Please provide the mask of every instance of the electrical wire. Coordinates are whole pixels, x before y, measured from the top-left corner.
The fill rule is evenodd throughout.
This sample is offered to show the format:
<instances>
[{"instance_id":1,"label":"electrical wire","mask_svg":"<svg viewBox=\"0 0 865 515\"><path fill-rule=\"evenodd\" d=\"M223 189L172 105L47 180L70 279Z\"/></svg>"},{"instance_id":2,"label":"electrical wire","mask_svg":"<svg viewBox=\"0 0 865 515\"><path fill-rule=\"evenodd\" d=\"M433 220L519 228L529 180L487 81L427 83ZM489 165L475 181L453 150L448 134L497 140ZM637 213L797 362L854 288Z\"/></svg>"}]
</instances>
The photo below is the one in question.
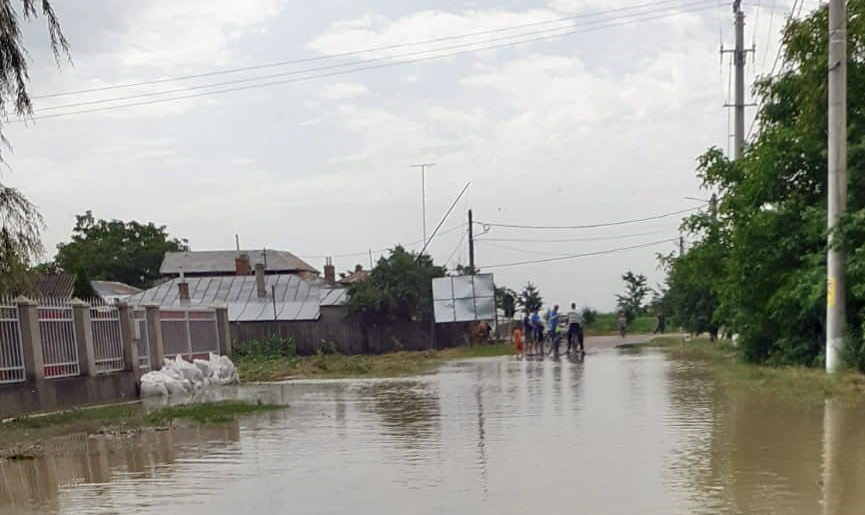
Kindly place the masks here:
<instances>
[{"instance_id":1,"label":"electrical wire","mask_svg":"<svg viewBox=\"0 0 865 515\"><path fill-rule=\"evenodd\" d=\"M570 226L540 226L528 225L508 224L481 222L474 222L481 225L491 227L513 228L520 229L565 229L569 230L576 229L584 229L624 225L660 219L685 213L692 212L703 208L701 207L694 207L686 209L638 219L601 223Z\"/></svg>"},{"instance_id":2,"label":"electrical wire","mask_svg":"<svg viewBox=\"0 0 865 515\"><path fill-rule=\"evenodd\" d=\"M369 254L370 250L367 250L362 252L339 254L317 255L303 255L301 256L307 259L321 259L330 257L333 258L339 258L350 257L365 256ZM467 226L466 222L450 228L439 233L440 236L454 232ZM393 247L386 247L388 248L376 249L371 250L372 253L381 253L389 250ZM411 246L423 243L425 240L418 240L404 244L407 246Z\"/></svg>"},{"instance_id":3,"label":"electrical wire","mask_svg":"<svg viewBox=\"0 0 865 515\"><path fill-rule=\"evenodd\" d=\"M766 42L766 50L763 54L763 60L760 67L761 70L765 70L768 57L769 53L768 52L769 46L771 42L774 17L775 11L777 4L777 0L773 0L772 6L770 10L769 26L768 31Z\"/></svg>"},{"instance_id":4,"label":"electrical wire","mask_svg":"<svg viewBox=\"0 0 865 515\"><path fill-rule=\"evenodd\" d=\"M474 46L480 44L484 44L553 32L596 24L596 20L582 25L578 24L500 37L491 39L405 53L393 56L386 56L366 60L360 63L356 62L343 63L265 75L192 86L169 90L135 94L126 96L92 100L45 107L36 109L37 114L47 111L102 104L169 95L191 91L247 83L251 83L288 76L297 75L336 69L356 67L360 64L366 64L374 62L392 61L397 59ZM707 0L702 0L691 4L685 6L705 4ZM676 11L678 7L665 9L669 11ZM615 21L616 17L600 21Z\"/></svg>"},{"instance_id":5,"label":"electrical wire","mask_svg":"<svg viewBox=\"0 0 865 515\"><path fill-rule=\"evenodd\" d=\"M423 254L429 244L435 237L441 227L447 219L459 201L471 185L471 181L468 181L464 187L455 199L438 224L435 229L426 242L423 247L418 254L418 261Z\"/></svg>"},{"instance_id":6,"label":"electrical wire","mask_svg":"<svg viewBox=\"0 0 865 515\"><path fill-rule=\"evenodd\" d=\"M636 237L661 234L669 232L669 230L654 231L632 234L614 236L594 237L576 238L554 239L531 239L509 238L475 238L475 241L496 242L536 243L565 243L582 242L607 241L634 238Z\"/></svg>"},{"instance_id":7,"label":"electrical wire","mask_svg":"<svg viewBox=\"0 0 865 515\"><path fill-rule=\"evenodd\" d=\"M451 261L460 249L461 249L467 235L467 231L463 232L458 243L447 259L444 264L445 268L449 266ZM475 240L476 242L479 240Z\"/></svg>"},{"instance_id":8,"label":"electrical wire","mask_svg":"<svg viewBox=\"0 0 865 515\"><path fill-rule=\"evenodd\" d=\"M103 91L136 87L169 82L175 82L194 79L270 68L337 58L347 57L382 51L467 38L550 24L579 19L605 16L612 13L632 11L645 8L656 9L663 4L679 4L682 0L664 0L657 2L650 2L601 11L542 21L515 25L465 34L440 37L426 40L388 45L319 56L280 61L256 65L182 76L178 76L131 83L111 85L86 89L37 95L31 97L35 99L75 95Z\"/></svg>"},{"instance_id":9,"label":"electrical wire","mask_svg":"<svg viewBox=\"0 0 865 515\"><path fill-rule=\"evenodd\" d=\"M168 98L145 101L50 114L40 116L38 110L35 115L27 120L41 120L88 113L101 112L132 107L151 105L187 99L261 88L347 74L395 66L451 57L498 48L509 47L528 43L553 39L574 34L580 34L608 28L618 27L640 22L644 22L698 11L707 9L704 4L702 7L653 16L628 20L620 23L614 23L586 28L582 30L576 30L511 42L472 48L455 52L384 63L371 66L362 66L346 70L268 82L247 85Z\"/></svg>"},{"instance_id":10,"label":"electrical wire","mask_svg":"<svg viewBox=\"0 0 865 515\"><path fill-rule=\"evenodd\" d=\"M678 241L679 237L669 239L656 241L632 246L587 253L575 254L567 256L517 262L491 265L482 265L481 268L485 269L491 269L526 265L547 263L601 255L605 255L663 244Z\"/></svg>"}]
</instances>

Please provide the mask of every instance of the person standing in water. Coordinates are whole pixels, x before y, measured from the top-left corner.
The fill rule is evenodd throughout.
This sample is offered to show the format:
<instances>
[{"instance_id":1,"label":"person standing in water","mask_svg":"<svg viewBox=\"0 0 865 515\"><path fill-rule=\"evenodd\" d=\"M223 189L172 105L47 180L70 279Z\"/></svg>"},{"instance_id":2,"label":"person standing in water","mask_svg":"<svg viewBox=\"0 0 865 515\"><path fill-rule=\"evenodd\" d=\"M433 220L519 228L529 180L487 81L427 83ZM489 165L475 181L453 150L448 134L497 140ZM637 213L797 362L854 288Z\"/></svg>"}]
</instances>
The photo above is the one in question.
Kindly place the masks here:
<instances>
[{"instance_id":1,"label":"person standing in water","mask_svg":"<svg viewBox=\"0 0 865 515\"><path fill-rule=\"evenodd\" d=\"M570 352L574 345L574 339L576 339L579 346L580 352L584 352L584 332L582 326L582 315L577 311L575 303L571 303L571 310L567 313L568 331L567 335L568 343L567 352Z\"/></svg>"},{"instance_id":2,"label":"person standing in water","mask_svg":"<svg viewBox=\"0 0 865 515\"><path fill-rule=\"evenodd\" d=\"M625 339L627 328L627 318L624 312L621 310L617 319L617 324L621 337Z\"/></svg>"}]
</instances>

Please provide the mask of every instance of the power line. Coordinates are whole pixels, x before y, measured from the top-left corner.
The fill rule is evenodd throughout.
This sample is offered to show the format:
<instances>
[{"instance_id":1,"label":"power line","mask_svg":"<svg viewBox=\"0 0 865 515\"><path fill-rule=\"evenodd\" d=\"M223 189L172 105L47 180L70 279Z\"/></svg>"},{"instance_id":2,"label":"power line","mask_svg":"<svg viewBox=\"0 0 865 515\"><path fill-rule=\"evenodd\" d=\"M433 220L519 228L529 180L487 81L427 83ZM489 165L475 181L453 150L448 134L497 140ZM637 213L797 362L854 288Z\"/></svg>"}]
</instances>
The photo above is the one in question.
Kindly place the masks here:
<instances>
[{"instance_id":1,"label":"power line","mask_svg":"<svg viewBox=\"0 0 865 515\"><path fill-rule=\"evenodd\" d=\"M663 244L678 241L678 237L669 239L656 241L643 244L600 251L545 259L533 260L510 263L491 265L482 265L482 269L491 269L515 266L519 266L533 264L537 264L568 260L577 258L604 255Z\"/></svg>"},{"instance_id":2,"label":"power line","mask_svg":"<svg viewBox=\"0 0 865 515\"><path fill-rule=\"evenodd\" d=\"M523 229L584 229L604 227L624 225L660 219L681 214L696 211L703 207L694 207L673 212L637 219L593 224L569 226L541 226L525 225L476 222L484 226L495 227Z\"/></svg>"},{"instance_id":3,"label":"power line","mask_svg":"<svg viewBox=\"0 0 865 515\"><path fill-rule=\"evenodd\" d=\"M674 16L706 9L705 5L694 9L682 10L661 15L632 19L619 23L614 23L586 28L582 30L575 30L517 41L468 49L460 51L393 62L388 62L370 66L363 66L351 69L276 81L248 85L225 89L178 96L167 98L79 110L39 116L30 117L29 120L39 120L120 109L132 107L151 105L187 99L261 88L353 73L395 66L451 57L488 50L553 39L575 34L586 33L608 28L612 28Z\"/></svg>"},{"instance_id":4,"label":"power line","mask_svg":"<svg viewBox=\"0 0 865 515\"><path fill-rule=\"evenodd\" d=\"M569 257L573 255L571 254L559 252L548 252L514 247L493 243L488 242L484 242L484 244L493 247L504 250L519 252L530 255L546 256L563 257Z\"/></svg>"},{"instance_id":5,"label":"power line","mask_svg":"<svg viewBox=\"0 0 865 515\"><path fill-rule=\"evenodd\" d=\"M554 239L531 239L509 238L476 238L475 241L494 242L540 243L567 243L580 242L607 241L632 238L636 237L661 234L670 232L668 230L654 231L632 234L613 236L576 238Z\"/></svg>"},{"instance_id":6,"label":"power line","mask_svg":"<svg viewBox=\"0 0 865 515\"><path fill-rule=\"evenodd\" d=\"M444 263L444 266L447 268L454 257L457 253L462 247L466 237L467 232L463 232L459 241L456 246L447 259Z\"/></svg>"},{"instance_id":7,"label":"power line","mask_svg":"<svg viewBox=\"0 0 865 515\"><path fill-rule=\"evenodd\" d=\"M418 261L423 254L429 244L435 237L438 231L447 219L461 198L471 185L471 181L468 181L457 197L455 199L438 224L432 234L426 242L423 247L418 254Z\"/></svg>"},{"instance_id":8,"label":"power line","mask_svg":"<svg viewBox=\"0 0 865 515\"><path fill-rule=\"evenodd\" d=\"M773 25L775 11L778 0L773 0L772 6L770 10L769 26L768 31L766 43L766 51L763 55L763 60L760 67L761 70L765 70L768 56L768 49L771 42Z\"/></svg>"},{"instance_id":9,"label":"power line","mask_svg":"<svg viewBox=\"0 0 865 515\"><path fill-rule=\"evenodd\" d=\"M341 254L315 255L312 256L306 255L301 256L307 259L320 259L329 257L336 258L366 256L369 254L370 250L365 250L367 251ZM463 223L461 224L450 228L439 233L440 236L451 233L455 231L463 228L468 224ZM377 253L386 252L393 247L386 247L388 248L374 249L370 252ZM418 241L409 242L404 245L411 246L423 243L425 240L416 240Z\"/></svg>"},{"instance_id":10,"label":"power line","mask_svg":"<svg viewBox=\"0 0 865 515\"><path fill-rule=\"evenodd\" d=\"M413 42L401 43L312 57L280 61L256 65L182 76L178 76L123 84L118 84L72 91L52 93L32 96L35 99L68 96L103 91L136 87L148 85L187 80L256 70L330 59L353 56L382 51L467 38L509 31L518 29L564 22L572 20L604 16L609 14L649 8L653 10L664 4L679 4L682 0L664 0L657 2L649 2L630 6L536 22L521 24L458 35L447 36Z\"/></svg>"},{"instance_id":11,"label":"power line","mask_svg":"<svg viewBox=\"0 0 865 515\"><path fill-rule=\"evenodd\" d=\"M169 90L134 94L125 96L70 103L36 109L37 114L47 111L79 107L170 95L189 91L256 82L283 77L343 68L351 68L363 64L387 61L444 51L524 37L533 35L546 34L576 27L591 26L599 22L591 21L584 24L573 24L566 26L506 36L484 40L410 52L392 56L387 56L368 59L360 63L356 62L342 63L298 70L292 70L278 73L179 88ZM702 0L685 6L691 6L705 4L707 0ZM662 9L668 11L676 11L678 7ZM615 21L617 17L599 21ZM621 19L637 15L629 15Z\"/></svg>"}]
</instances>

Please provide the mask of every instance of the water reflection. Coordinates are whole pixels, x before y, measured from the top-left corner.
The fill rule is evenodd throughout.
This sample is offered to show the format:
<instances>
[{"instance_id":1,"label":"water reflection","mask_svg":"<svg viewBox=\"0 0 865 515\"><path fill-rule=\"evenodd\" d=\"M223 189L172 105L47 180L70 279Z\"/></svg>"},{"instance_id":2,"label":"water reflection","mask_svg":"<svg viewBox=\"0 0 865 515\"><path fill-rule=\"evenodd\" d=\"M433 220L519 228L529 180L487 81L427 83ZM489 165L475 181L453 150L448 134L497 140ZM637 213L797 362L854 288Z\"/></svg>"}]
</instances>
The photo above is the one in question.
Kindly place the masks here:
<instances>
[{"instance_id":1,"label":"water reflection","mask_svg":"<svg viewBox=\"0 0 865 515\"><path fill-rule=\"evenodd\" d=\"M434 375L403 380L309 381L224 389L207 395L261 400L286 405L287 409L243 419L239 424L148 433L127 439L90 438L78 435L51 442L54 451L48 459L0 464L0 514L173 513L216 515L246 513L333 514L341 513L416 514L463 513L504 515L528 513L769 514L865 514L865 409L835 404L811 407L763 394L722 389L709 370L694 362L671 361L655 350L520 361L513 358L468 361L448 365Z\"/></svg>"}]
</instances>

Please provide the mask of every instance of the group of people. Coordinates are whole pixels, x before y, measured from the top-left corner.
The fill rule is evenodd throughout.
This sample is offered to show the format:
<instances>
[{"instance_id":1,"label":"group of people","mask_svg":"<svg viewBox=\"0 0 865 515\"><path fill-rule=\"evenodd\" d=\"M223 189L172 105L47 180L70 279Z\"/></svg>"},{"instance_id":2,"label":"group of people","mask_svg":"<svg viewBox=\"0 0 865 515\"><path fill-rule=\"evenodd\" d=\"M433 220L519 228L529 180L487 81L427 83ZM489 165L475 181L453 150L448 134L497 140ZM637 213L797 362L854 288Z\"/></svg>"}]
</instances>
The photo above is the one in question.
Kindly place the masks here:
<instances>
[{"instance_id":1,"label":"group of people","mask_svg":"<svg viewBox=\"0 0 865 515\"><path fill-rule=\"evenodd\" d=\"M537 310L525 313L521 326L514 329L513 337L517 356L521 357L544 354L543 345L545 339L550 342L551 352L559 353L562 335L560 331L560 326L566 326L567 344L567 353L578 349L580 353L584 353L584 336L582 314L576 309L576 304L572 302L570 311L563 316L559 311L559 306L555 305L553 309L547 312L544 321Z\"/></svg>"}]
</instances>

